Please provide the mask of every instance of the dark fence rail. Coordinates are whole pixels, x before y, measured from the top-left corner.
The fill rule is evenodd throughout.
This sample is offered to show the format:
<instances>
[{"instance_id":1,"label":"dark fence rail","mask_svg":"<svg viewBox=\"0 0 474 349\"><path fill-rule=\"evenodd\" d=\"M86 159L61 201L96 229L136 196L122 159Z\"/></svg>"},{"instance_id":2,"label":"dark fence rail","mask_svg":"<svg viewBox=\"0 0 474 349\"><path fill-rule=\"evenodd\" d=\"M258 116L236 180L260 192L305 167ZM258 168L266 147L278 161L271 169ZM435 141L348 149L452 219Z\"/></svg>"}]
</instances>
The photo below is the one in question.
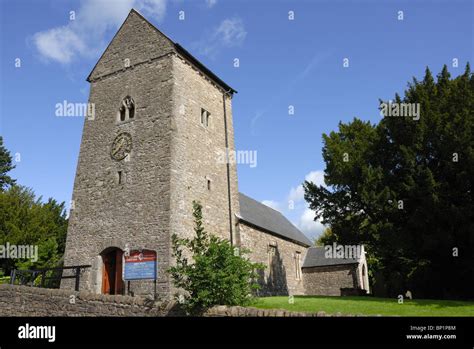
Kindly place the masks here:
<instances>
[{"instance_id":1,"label":"dark fence rail","mask_svg":"<svg viewBox=\"0 0 474 349\"><path fill-rule=\"evenodd\" d=\"M77 266L72 266L40 269L36 270L25 270L13 269L11 272L10 284L17 284L34 287L51 288L59 288L61 278L62 279L75 279L75 290L79 292L79 288L81 272L86 269L91 267L91 265L81 265ZM73 275L64 275L64 270L71 270ZM38 277L41 277L38 285L36 281Z\"/></svg>"}]
</instances>

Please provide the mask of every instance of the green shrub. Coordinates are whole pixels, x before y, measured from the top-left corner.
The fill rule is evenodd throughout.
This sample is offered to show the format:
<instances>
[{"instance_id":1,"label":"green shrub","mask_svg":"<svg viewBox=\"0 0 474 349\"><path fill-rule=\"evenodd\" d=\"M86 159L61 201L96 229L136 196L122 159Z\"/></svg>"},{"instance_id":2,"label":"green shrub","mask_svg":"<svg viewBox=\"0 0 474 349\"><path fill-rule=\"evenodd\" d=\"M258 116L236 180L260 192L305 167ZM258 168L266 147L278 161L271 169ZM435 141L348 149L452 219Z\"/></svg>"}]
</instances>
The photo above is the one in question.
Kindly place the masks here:
<instances>
[{"instance_id":1,"label":"green shrub","mask_svg":"<svg viewBox=\"0 0 474 349\"><path fill-rule=\"evenodd\" d=\"M265 268L262 264L254 263L244 256L250 252L248 250L238 251L226 240L217 237L205 231L202 224L202 206L194 200L193 205L193 213L195 224L195 237L191 239L180 239L173 233L172 240L173 255L176 259L176 265L168 269L175 286L185 292L176 294L177 299L188 313L198 313L215 305L246 305L251 302L253 293L258 287L256 270ZM188 256L192 257L192 261L188 261Z\"/></svg>"}]
</instances>

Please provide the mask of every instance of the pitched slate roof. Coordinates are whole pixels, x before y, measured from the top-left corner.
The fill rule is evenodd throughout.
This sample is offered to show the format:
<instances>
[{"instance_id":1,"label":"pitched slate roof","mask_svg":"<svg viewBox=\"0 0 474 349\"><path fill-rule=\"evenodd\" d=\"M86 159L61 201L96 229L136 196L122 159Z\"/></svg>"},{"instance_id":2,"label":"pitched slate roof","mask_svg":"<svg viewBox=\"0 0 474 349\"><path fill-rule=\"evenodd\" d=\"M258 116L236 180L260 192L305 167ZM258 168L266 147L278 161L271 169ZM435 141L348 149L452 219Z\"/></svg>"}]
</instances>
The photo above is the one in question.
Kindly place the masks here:
<instances>
[{"instance_id":1,"label":"pitched slate roof","mask_svg":"<svg viewBox=\"0 0 474 349\"><path fill-rule=\"evenodd\" d=\"M317 246L318 247L312 247L308 249L302 268L309 267L326 266L339 265L350 264L354 264L359 263L359 259L349 258L326 258L325 253L325 248Z\"/></svg>"},{"instance_id":2,"label":"pitched slate roof","mask_svg":"<svg viewBox=\"0 0 474 349\"><path fill-rule=\"evenodd\" d=\"M305 246L311 246L312 244L310 240L299 230L279 212L239 192L240 214L240 219L252 225L262 229L268 232L279 236L285 239L294 241Z\"/></svg>"}]
</instances>

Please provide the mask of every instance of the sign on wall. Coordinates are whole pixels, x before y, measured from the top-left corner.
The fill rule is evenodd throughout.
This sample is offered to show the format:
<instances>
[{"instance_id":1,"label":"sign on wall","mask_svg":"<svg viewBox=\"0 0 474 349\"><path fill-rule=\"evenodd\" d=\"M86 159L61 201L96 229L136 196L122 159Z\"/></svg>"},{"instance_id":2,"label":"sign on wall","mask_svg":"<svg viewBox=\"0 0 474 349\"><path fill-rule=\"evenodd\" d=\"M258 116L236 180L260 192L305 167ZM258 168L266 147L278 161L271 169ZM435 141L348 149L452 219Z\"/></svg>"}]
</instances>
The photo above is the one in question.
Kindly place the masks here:
<instances>
[{"instance_id":1,"label":"sign on wall","mask_svg":"<svg viewBox=\"0 0 474 349\"><path fill-rule=\"evenodd\" d=\"M128 256L124 256L124 273L123 280L145 280L147 279L156 280L157 263L156 252L149 250L132 250Z\"/></svg>"}]
</instances>

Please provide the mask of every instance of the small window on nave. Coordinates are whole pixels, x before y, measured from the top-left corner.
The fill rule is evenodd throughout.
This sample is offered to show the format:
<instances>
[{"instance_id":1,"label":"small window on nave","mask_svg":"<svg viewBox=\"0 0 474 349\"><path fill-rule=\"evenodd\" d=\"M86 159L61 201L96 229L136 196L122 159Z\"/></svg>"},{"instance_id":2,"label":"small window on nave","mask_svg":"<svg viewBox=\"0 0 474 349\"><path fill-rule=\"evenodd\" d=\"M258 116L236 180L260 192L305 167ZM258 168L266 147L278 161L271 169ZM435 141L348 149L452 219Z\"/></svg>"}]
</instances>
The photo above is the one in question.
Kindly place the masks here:
<instances>
[{"instance_id":1,"label":"small window on nave","mask_svg":"<svg viewBox=\"0 0 474 349\"><path fill-rule=\"evenodd\" d=\"M121 122L129 120L134 118L135 114L135 104L133 99L129 96L128 96L123 99L118 112L118 121L122 121Z\"/></svg>"},{"instance_id":2,"label":"small window on nave","mask_svg":"<svg viewBox=\"0 0 474 349\"><path fill-rule=\"evenodd\" d=\"M201 115L200 122L201 120L201 125L207 128L209 125L209 123L210 113L206 110L202 108L201 109Z\"/></svg>"},{"instance_id":3,"label":"small window on nave","mask_svg":"<svg viewBox=\"0 0 474 349\"><path fill-rule=\"evenodd\" d=\"M298 251L296 251L294 256L295 258L295 266L296 276L296 280L301 280L301 253Z\"/></svg>"},{"instance_id":4,"label":"small window on nave","mask_svg":"<svg viewBox=\"0 0 474 349\"><path fill-rule=\"evenodd\" d=\"M268 262L268 266L271 272L275 263L275 259L277 254L277 245L274 243L270 243L267 247Z\"/></svg>"}]
</instances>

